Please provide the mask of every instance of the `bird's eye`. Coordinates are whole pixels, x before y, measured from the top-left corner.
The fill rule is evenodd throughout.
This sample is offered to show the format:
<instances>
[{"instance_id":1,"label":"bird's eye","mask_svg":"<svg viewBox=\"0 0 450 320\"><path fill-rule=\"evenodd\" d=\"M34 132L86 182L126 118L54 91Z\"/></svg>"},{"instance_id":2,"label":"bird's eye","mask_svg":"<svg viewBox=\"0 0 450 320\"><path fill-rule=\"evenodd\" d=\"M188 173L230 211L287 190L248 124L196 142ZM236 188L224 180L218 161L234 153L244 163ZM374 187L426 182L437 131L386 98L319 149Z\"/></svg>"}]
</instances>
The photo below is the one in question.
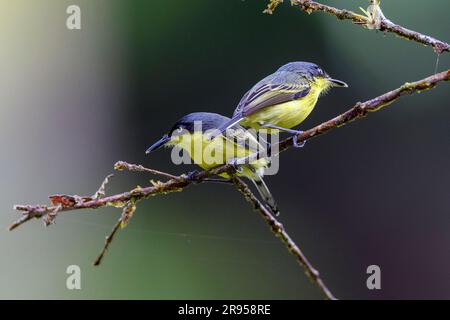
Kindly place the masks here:
<instances>
[{"instance_id":1,"label":"bird's eye","mask_svg":"<svg viewBox=\"0 0 450 320\"><path fill-rule=\"evenodd\" d=\"M177 134L178 133L182 133L183 130L185 130L181 127L180 127L176 129Z\"/></svg>"}]
</instances>

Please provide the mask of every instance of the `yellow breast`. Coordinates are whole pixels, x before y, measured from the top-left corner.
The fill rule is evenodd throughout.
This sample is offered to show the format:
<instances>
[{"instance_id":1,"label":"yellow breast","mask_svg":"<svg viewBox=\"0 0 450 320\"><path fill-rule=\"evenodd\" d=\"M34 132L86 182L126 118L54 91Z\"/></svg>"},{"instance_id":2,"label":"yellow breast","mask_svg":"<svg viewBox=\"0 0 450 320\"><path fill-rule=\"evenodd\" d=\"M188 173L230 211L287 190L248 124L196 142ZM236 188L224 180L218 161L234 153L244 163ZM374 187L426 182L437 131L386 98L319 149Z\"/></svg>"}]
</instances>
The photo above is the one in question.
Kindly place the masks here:
<instances>
[{"instance_id":1,"label":"yellow breast","mask_svg":"<svg viewBox=\"0 0 450 320\"><path fill-rule=\"evenodd\" d=\"M329 82L325 80L319 79L311 86L310 92L306 96L299 99L264 108L245 118L240 124L257 129L261 129L260 122L264 122L288 129L295 127L302 123L310 114L314 108L320 95L329 87ZM278 130L269 130L269 133L273 134L278 132Z\"/></svg>"},{"instance_id":2,"label":"yellow breast","mask_svg":"<svg viewBox=\"0 0 450 320\"><path fill-rule=\"evenodd\" d=\"M173 145L177 145L186 151L195 164L199 166L203 169L208 170L219 166L225 164L230 160L234 158L245 158L254 152L229 140L224 139L221 135L211 140L204 135L198 132L191 134L187 133L175 138L170 144ZM252 168L257 170L268 166L269 160L262 158L255 161L250 164ZM244 167L244 171L239 175L251 177L254 173L250 169ZM226 173L221 175L222 176L227 177Z\"/></svg>"}]
</instances>

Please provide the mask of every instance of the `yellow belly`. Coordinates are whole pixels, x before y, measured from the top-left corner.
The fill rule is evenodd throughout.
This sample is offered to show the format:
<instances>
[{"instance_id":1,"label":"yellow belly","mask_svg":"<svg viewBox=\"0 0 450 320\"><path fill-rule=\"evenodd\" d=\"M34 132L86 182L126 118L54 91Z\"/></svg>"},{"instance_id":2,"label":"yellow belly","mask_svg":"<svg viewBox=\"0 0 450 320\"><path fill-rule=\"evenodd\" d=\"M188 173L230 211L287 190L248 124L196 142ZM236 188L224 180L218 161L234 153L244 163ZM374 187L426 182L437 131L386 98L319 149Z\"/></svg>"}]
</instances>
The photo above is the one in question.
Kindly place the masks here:
<instances>
[{"instance_id":1,"label":"yellow belly","mask_svg":"<svg viewBox=\"0 0 450 320\"><path fill-rule=\"evenodd\" d=\"M186 134L179 137L179 140L173 145L178 145L186 151L195 164L199 166L203 169L208 170L219 166L228 163L228 161L234 158L244 158L255 152L234 143L219 136L211 140L207 139L203 134L197 133L191 134ZM256 170L267 167L269 162L267 159L263 158L255 161L250 164L249 167L243 167L243 172L237 175L249 177L253 176L254 172L250 169ZM229 177L225 174L220 175L224 177Z\"/></svg>"},{"instance_id":2,"label":"yellow belly","mask_svg":"<svg viewBox=\"0 0 450 320\"><path fill-rule=\"evenodd\" d=\"M310 115L316 104L322 90L321 88L316 89L314 88L309 94L302 98L297 100L291 101L276 105L266 107L245 118L239 124L256 129L262 129L260 122L263 122L277 126L290 129L299 125ZM269 133L274 134L279 132L279 130L272 130L268 130Z\"/></svg>"}]
</instances>

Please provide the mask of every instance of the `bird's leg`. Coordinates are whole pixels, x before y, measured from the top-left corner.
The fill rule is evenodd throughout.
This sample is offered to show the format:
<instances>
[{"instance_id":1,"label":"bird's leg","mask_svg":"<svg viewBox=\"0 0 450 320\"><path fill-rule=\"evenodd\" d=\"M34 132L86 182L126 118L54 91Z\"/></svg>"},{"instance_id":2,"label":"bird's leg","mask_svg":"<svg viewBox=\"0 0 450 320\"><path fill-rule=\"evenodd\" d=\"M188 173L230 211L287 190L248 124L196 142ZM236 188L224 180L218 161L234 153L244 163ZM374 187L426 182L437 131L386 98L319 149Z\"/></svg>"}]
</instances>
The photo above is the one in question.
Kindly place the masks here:
<instances>
[{"instance_id":1,"label":"bird's leg","mask_svg":"<svg viewBox=\"0 0 450 320\"><path fill-rule=\"evenodd\" d=\"M213 178L208 178L203 180L205 182L211 183L228 184L233 184L233 182L232 181L227 179Z\"/></svg>"},{"instance_id":2,"label":"bird's leg","mask_svg":"<svg viewBox=\"0 0 450 320\"><path fill-rule=\"evenodd\" d=\"M298 135L303 133L303 131L296 130L280 127L272 124L261 122L263 123L260 123L261 126L267 128L274 129L289 133L293 134L293 146L297 148L301 148L305 146L306 141L301 142L303 143L298 143Z\"/></svg>"},{"instance_id":3,"label":"bird's leg","mask_svg":"<svg viewBox=\"0 0 450 320\"><path fill-rule=\"evenodd\" d=\"M241 173L243 172L243 168L241 164L240 165L239 160L238 158L234 158L227 161L227 163L231 166L236 173Z\"/></svg>"},{"instance_id":4,"label":"bird's leg","mask_svg":"<svg viewBox=\"0 0 450 320\"><path fill-rule=\"evenodd\" d=\"M303 143L298 143L298 135L304 132L302 131L298 131L298 133L293 136L293 146L296 148L301 148L305 146L306 142L306 141L301 142Z\"/></svg>"},{"instance_id":5,"label":"bird's leg","mask_svg":"<svg viewBox=\"0 0 450 320\"><path fill-rule=\"evenodd\" d=\"M194 170L187 173L188 174L183 174L184 179L189 180L187 181L192 181L194 184L198 182L195 176L201 172L198 170ZM203 180L204 182L217 183L221 183L228 184L232 183L230 180L218 178L207 178Z\"/></svg>"}]
</instances>

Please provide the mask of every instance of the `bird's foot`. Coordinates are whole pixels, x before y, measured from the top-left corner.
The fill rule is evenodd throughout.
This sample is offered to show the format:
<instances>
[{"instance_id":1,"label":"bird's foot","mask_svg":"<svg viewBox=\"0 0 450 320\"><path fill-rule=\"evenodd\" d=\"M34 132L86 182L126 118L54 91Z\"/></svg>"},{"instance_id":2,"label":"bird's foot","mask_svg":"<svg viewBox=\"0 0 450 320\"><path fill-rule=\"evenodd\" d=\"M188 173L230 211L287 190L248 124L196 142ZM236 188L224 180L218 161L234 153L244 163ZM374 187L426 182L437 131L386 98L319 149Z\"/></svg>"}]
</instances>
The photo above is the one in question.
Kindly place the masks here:
<instances>
[{"instance_id":1,"label":"bird's foot","mask_svg":"<svg viewBox=\"0 0 450 320\"><path fill-rule=\"evenodd\" d=\"M303 133L303 131L296 130L285 128L278 126L261 122L260 125L267 128L279 130L284 132L293 134L293 146L297 148L302 148L305 144L307 142L303 141L302 143L298 143L298 135Z\"/></svg>"},{"instance_id":2,"label":"bird's foot","mask_svg":"<svg viewBox=\"0 0 450 320\"><path fill-rule=\"evenodd\" d=\"M234 158L228 161L228 165L230 165L236 173L241 173L243 172L243 168L241 164L239 164L238 158Z\"/></svg>"},{"instance_id":3,"label":"bird's foot","mask_svg":"<svg viewBox=\"0 0 450 320\"><path fill-rule=\"evenodd\" d=\"M301 148L305 146L306 142L306 140L301 142L300 144L298 141L298 135L303 133L303 131L298 131L293 137L293 146L296 148Z\"/></svg>"}]
</instances>

